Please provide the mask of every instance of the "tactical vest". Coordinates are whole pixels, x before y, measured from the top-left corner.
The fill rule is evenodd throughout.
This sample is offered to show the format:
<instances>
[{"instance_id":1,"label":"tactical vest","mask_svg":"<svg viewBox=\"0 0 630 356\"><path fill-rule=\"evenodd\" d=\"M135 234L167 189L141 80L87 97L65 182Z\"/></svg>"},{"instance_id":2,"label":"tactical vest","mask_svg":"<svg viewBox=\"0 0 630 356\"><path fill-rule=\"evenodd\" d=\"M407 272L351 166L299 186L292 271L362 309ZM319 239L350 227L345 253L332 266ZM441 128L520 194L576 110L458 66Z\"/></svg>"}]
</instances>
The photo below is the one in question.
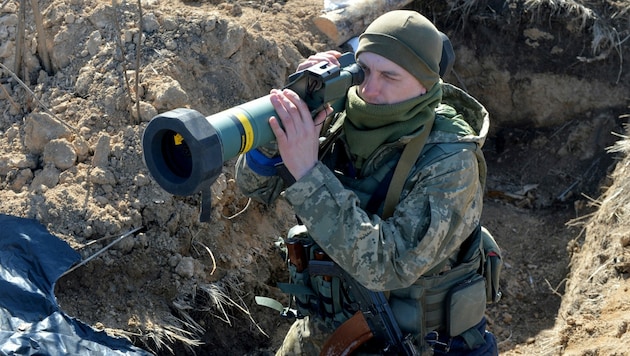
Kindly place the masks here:
<instances>
[{"instance_id":1,"label":"tactical vest","mask_svg":"<svg viewBox=\"0 0 630 356\"><path fill-rule=\"evenodd\" d=\"M498 246L487 230L479 226L466 240L459 249L458 255L444 261L406 288L389 291L389 303L402 331L406 334L414 335L420 350L430 347L424 341L425 336L432 332L463 336L470 347L483 342L483 337L474 327L484 316L486 302L496 302L500 296L499 287L500 259ZM332 328L336 328L355 313L352 296L348 294L346 286L339 278L327 274L312 274L307 261L327 259L327 257L308 235L305 226L299 225L290 230L286 242L289 258L290 282L278 285L285 292L293 296L297 317L312 315L320 317ZM353 174L342 139L327 147L328 151L322 157L322 162L330 168L347 188L353 190L360 199L362 208L371 213L381 215L384 196L401 152L395 149L386 157L382 158L384 163L366 178L356 178ZM415 165L417 169L429 165L444 156L465 149L476 151L475 143L467 142L426 144ZM454 263L446 267L449 261Z\"/></svg>"}]
</instances>

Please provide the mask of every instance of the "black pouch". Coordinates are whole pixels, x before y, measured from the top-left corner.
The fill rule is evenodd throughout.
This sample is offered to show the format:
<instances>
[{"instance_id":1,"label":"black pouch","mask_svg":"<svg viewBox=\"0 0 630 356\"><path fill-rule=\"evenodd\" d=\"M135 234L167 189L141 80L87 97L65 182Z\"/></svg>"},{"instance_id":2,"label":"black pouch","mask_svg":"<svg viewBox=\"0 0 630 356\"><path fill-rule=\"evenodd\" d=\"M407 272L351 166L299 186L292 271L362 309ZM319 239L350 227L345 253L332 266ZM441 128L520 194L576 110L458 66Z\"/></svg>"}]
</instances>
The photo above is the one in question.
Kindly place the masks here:
<instances>
[{"instance_id":1,"label":"black pouch","mask_svg":"<svg viewBox=\"0 0 630 356\"><path fill-rule=\"evenodd\" d=\"M484 316L486 307L486 290L485 279L480 275L476 273L474 275L453 287L449 292L446 299L446 323L449 336L454 337L473 327L481 321Z\"/></svg>"}]
</instances>

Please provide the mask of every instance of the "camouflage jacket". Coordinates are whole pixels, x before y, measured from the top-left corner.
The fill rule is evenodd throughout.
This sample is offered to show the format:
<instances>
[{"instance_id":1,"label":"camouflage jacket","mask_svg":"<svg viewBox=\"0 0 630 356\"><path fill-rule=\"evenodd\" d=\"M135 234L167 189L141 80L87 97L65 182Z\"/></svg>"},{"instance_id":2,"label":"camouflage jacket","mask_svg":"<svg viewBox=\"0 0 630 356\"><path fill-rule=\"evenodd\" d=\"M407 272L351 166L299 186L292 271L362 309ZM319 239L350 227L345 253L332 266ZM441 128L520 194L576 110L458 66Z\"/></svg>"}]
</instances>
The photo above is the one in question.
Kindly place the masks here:
<instances>
[{"instance_id":1,"label":"camouflage jacket","mask_svg":"<svg viewBox=\"0 0 630 356\"><path fill-rule=\"evenodd\" d=\"M248 167L245 155L239 157L236 168L237 184L245 194L269 204L281 195L286 199L318 245L341 267L367 288L377 291L391 291L409 287L422 276L439 272L449 267L448 262L453 261L461 244L479 223L482 210L482 201L486 171L485 161L481 149L489 127L489 115L480 103L457 87L443 83L443 102L436 110L436 119L431 133L417 163L407 179L392 217L383 220L379 215L383 205L375 212L366 211L367 201L374 186L370 181L371 175L382 174L384 165L394 167L405 145L414 135L402 137L399 141L381 146L366 162L357 178L344 177L325 165L326 156L304 177L285 189L283 182L278 176L259 176ZM339 139L343 141L343 132Z\"/></svg>"}]
</instances>

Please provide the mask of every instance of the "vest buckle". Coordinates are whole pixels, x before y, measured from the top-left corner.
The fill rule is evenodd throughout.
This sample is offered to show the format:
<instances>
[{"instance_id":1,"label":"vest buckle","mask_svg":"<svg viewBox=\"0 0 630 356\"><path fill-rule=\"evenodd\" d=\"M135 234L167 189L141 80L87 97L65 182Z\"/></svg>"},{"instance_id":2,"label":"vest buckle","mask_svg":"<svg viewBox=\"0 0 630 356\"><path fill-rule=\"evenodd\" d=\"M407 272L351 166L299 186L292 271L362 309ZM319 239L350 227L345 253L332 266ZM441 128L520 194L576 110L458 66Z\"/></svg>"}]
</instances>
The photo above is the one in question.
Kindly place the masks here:
<instances>
[{"instance_id":1,"label":"vest buckle","mask_svg":"<svg viewBox=\"0 0 630 356\"><path fill-rule=\"evenodd\" d=\"M452 338L449 337L447 341L442 341L440 338L439 332L436 330L430 332L426 335L424 339L434 352L437 351L446 354L450 351Z\"/></svg>"}]
</instances>

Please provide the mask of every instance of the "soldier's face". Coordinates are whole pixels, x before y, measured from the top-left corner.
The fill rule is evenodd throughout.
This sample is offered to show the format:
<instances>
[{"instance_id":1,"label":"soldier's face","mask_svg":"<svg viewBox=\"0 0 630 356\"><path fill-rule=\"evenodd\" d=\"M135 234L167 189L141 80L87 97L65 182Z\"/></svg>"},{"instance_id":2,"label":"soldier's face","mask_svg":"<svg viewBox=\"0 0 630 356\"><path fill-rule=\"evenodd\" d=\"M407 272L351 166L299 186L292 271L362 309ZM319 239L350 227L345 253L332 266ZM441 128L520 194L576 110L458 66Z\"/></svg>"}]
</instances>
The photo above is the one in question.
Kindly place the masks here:
<instances>
[{"instance_id":1,"label":"soldier's face","mask_svg":"<svg viewBox=\"0 0 630 356\"><path fill-rule=\"evenodd\" d=\"M371 52L362 52L356 60L365 73L365 79L359 87L359 96L368 103L373 104L395 104L418 96L426 93L426 89L418 80L402 67L382 56Z\"/></svg>"}]
</instances>

